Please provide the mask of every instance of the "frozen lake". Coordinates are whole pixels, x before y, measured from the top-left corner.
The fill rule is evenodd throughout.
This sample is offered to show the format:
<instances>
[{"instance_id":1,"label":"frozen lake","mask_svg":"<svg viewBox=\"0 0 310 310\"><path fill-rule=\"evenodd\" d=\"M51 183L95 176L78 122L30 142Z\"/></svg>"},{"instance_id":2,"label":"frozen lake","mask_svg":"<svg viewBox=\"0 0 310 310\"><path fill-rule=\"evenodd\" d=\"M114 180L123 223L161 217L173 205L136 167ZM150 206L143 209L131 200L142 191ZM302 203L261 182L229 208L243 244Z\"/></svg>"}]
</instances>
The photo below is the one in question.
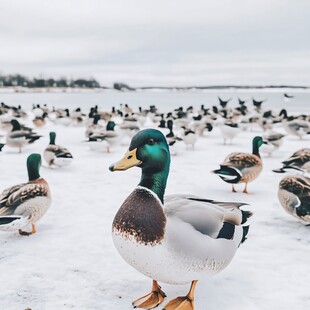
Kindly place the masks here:
<instances>
[{"instance_id":1,"label":"frozen lake","mask_svg":"<svg viewBox=\"0 0 310 310\"><path fill-rule=\"evenodd\" d=\"M49 169L44 162L40 172L50 185L52 196L52 205L46 215L39 221L37 234L29 237L20 236L17 232L0 232L0 309L13 310L30 308L34 310L72 309L81 310L131 310L131 301L149 292L151 281L128 265L117 252L111 239L111 225L118 208L139 182L140 170L136 168L123 172L111 173L108 169L109 165L121 158L128 147L128 143L114 147L110 153L92 152L85 141L85 127L63 126L49 122L43 127L35 130L44 137L25 148L20 155L15 149L5 146L0 154L0 192L10 186L27 181L26 158L31 153L43 153L49 141L48 137L50 130L57 133L56 143L65 146L72 152L74 159L72 165L63 169ZM242 186L237 186L238 193L231 193L231 187L209 171L216 169L228 154L235 151L250 152L252 137L264 134L259 127L242 132L235 139L233 145L223 145L220 129L216 127L212 131L199 138L193 151L180 144L180 153L172 158L167 194L182 193L191 194L217 200L247 202L254 214L248 239L239 249L231 264L221 273L198 283L195 298L196 309L263 310L277 309L286 310L310 310L310 297L307 282L310 257L310 228L284 212L277 198L278 183L284 175L272 173L272 169L280 167L280 163L298 149L310 146L310 135L301 140L292 136L287 136L281 148L270 157L262 155L264 169L258 179L248 185L250 194L242 194ZM97 103L103 110L120 103L146 107L155 103L162 111L181 106L217 105L217 92L160 92L126 93L109 91L101 93L40 93L0 94L0 100L10 105L20 104L27 109L34 103L46 104L59 107L81 107L86 110ZM295 98L288 102L283 102L283 92L226 92L218 94L224 99L233 97L233 104L237 104L237 97L250 100L252 95L257 99L269 98L262 107L278 110L285 106L289 111L309 112L310 93L294 92ZM168 297L164 302L186 293L189 287L161 284ZM29 112L29 118L22 121L33 127L32 116ZM275 130L283 132L283 128L278 124Z\"/></svg>"},{"instance_id":2,"label":"frozen lake","mask_svg":"<svg viewBox=\"0 0 310 310\"><path fill-rule=\"evenodd\" d=\"M203 103L207 108L218 104L218 96L225 100L232 98L229 105L234 106L238 106L238 99L247 100L246 105L252 106L252 97L257 100L266 100L263 104L263 109L268 110L272 109L279 111L285 107L288 111L305 113L307 110L310 111L310 92L305 90L293 89L289 90L267 89L259 91L248 89L246 90L231 90L221 91L217 90L199 91L152 91L130 92L122 92L109 90L98 92L60 92L38 93L10 93L0 92L0 101L4 102L9 105L22 105L23 108L31 108L32 104L46 104L49 106L74 108L81 107L83 111L88 110L91 106L98 105L101 110L110 110L111 106L119 107L119 103L128 104L133 107L139 107L146 108L152 105L156 105L161 111L166 112L172 108L193 106L199 108ZM288 102L284 101L284 91L295 97Z\"/></svg>"}]
</instances>

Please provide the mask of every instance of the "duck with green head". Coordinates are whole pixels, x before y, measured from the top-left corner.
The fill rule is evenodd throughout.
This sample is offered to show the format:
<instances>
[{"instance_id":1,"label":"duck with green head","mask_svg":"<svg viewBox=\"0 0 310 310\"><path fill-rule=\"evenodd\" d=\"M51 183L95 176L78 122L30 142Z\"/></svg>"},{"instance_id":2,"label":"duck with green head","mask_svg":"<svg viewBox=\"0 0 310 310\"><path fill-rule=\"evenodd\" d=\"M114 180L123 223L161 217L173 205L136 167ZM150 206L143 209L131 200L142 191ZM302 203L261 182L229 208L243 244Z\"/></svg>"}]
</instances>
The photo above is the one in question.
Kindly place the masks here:
<instances>
[{"instance_id":1,"label":"duck with green head","mask_svg":"<svg viewBox=\"0 0 310 310\"><path fill-rule=\"evenodd\" d=\"M263 167L262 160L260 156L259 149L263 142L262 137L258 136L253 138L252 145L252 154L248 153L236 152L230 154L225 158L224 162L220 165L220 169L212 171L214 173L220 176L221 179L226 182L232 184L232 191L235 192L234 184L245 183L244 193L248 193L247 188L247 184L257 178L261 172Z\"/></svg>"},{"instance_id":2,"label":"duck with green head","mask_svg":"<svg viewBox=\"0 0 310 310\"><path fill-rule=\"evenodd\" d=\"M36 233L36 224L46 212L50 206L51 202L51 194L47 182L41 177L39 172L41 164L41 155L37 154L31 154L27 160L27 166L29 182L20 184L5 189L0 196L0 230L7 231L19 230L20 235L30 235ZM32 225L32 232L27 232L23 231L23 228L30 224Z\"/></svg>"},{"instance_id":3,"label":"duck with green head","mask_svg":"<svg viewBox=\"0 0 310 310\"><path fill-rule=\"evenodd\" d=\"M105 151L109 153L111 148L121 142L121 135L117 132L114 130L116 125L115 122L111 120L107 122L106 127L103 131L103 129L99 130L95 130L93 133L88 136L89 140L87 142L91 149L97 151Z\"/></svg>"},{"instance_id":4,"label":"duck with green head","mask_svg":"<svg viewBox=\"0 0 310 310\"><path fill-rule=\"evenodd\" d=\"M11 147L18 148L20 154L22 149L25 145L30 144L37 140L42 136L38 135L30 130L24 130L20 124L16 119L12 119L10 122L12 126L12 131L7 134L6 139L7 146Z\"/></svg>"},{"instance_id":5,"label":"duck with green head","mask_svg":"<svg viewBox=\"0 0 310 310\"><path fill-rule=\"evenodd\" d=\"M222 270L229 264L240 244L245 240L248 230L248 226L242 226L252 213L240 210L243 203L221 202L185 194L164 196L170 167L170 154L166 139L160 131L153 129L147 129L139 132L132 138L128 151L120 161L110 166L110 171L123 171L135 166L141 168L142 174L139 184L122 204L113 221L112 232L114 244L122 257L137 270L153 280L152 292L132 302L135 308L151 309L161 304L166 296L157 282L180 284L191 283L190 291L186 296L175 298L166 305L164 309L194 309L194 290L198 279L212 275Z\"/></svg>"},{"instance_id":6,"label":"duck with green head","mask_svg":"<svg viewBox=\"0 0 310 310\"><path fill-rule=\"evenodd\" d=\"M62 146L56 145L55 141L56 137L56 133L54 132L50 132L49 137L50 135L50 142L46 149L44 151L43 156L49 167L54 166L62 167L71 164L73 157L70 151L66 148Z\"/></svg>"}]
</instances>

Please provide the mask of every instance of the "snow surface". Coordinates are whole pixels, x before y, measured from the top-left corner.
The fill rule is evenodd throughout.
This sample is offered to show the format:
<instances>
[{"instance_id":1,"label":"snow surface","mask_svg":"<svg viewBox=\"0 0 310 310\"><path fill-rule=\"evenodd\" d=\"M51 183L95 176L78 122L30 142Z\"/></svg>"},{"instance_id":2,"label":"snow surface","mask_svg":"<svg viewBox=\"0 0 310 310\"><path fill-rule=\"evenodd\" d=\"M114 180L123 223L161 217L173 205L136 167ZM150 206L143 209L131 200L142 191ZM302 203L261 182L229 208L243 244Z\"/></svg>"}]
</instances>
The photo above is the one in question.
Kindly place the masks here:
<instances>
[{"instance_id":1,"label":"snow surface","mask_svg":"<svg viewBox=\"0 0 310 310\"><path fill-rule=\"evenodd\" d=\"M137 167L124 172L111 173L108 169L110 164L121 158L128 146L121 145L113 149L111 153L93 153L84 141L85 127L65 127L49 123L43 128L35 130L45 137L25 148L22 154L6 146L0 154L0 190L27 180L26 159L29 154L35 152L42 154L48 143L48 132L52 130L57 132L56 144L65 146L72 152L74 159L72 166L50 169L43 165L41 175L49 182L53 201L50 209L37 225L37 234L27 237L21 236L16 232L0 232L0 309L13 310L30 308L34 310L48 309L98 309L121 310L132 309L131 302L151 290L151 280L139 273L122 260L114 247L111 236L111 224L117 210L139 181L140 171ZM280 162L302 147L310 147L310 136L302 141L294 137L287 136L282 147L270 157L263 156L264 168L262 174L248 186L250 194L242 194L243 185L237 185L238 193L231 193L231 186L209 171L216 169L228 153L235 151L251 152L251 138L262 133L258 128L243 132L236 137L232 145L223 145L219 129L215 128L211 133L207 133L199 139L194 150L186 150L185 145L180 146L181 152L172 158L171 169L166 194L189 193L217 200L248 202L254 214L247 242L240 247L232 262L222 273L198 283L195 296L195 309L263 310L278 309L310 309L309 275L310 269L310 229L286 213L279 204L277 197L278 182L285 175L272 173L271 169L280 167ZM187 293L189 286L161 285L167 296L164 304L171 299Z\"/></svg>"}]
</instances>

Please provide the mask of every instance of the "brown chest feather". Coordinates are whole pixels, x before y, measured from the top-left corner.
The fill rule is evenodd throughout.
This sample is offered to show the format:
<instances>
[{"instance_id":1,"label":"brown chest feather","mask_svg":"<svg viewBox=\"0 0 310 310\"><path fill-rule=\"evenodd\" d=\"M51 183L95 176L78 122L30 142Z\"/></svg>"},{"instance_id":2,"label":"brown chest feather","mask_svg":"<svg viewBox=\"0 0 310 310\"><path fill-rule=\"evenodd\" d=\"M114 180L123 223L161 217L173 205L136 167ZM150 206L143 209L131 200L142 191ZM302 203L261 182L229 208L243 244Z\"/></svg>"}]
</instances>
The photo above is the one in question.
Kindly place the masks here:
<instances>
[{"instance_id":1,"label":"brown chest feather","mask_svg":"<svg viewBox=\"0 0 310 310\"><path fill-rule=\"evenodd\" d=\"M158 243L163 239L165 230L166 220L161 204L148 190L141 188L136 188L125 201L115 216L113 224L113 232L122 234L123 237L134 237L138 243L153 244Z\"/></svg>"}]
</instances>

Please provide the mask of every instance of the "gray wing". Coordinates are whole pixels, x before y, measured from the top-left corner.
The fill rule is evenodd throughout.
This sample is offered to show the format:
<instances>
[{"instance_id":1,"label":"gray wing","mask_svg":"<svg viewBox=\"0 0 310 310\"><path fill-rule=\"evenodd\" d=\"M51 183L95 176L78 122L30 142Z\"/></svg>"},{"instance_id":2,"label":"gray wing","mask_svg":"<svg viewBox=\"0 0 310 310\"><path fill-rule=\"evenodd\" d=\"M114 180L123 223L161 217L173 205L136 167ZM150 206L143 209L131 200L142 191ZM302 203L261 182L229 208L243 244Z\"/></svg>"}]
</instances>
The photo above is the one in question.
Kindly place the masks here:
<instances>
[{"instance_id":1,"label":"gray wing","mask_svg":"<svg viewBox=\"0 0 310 310\"><path fill-rule=\"evenodd\" d=\"M175 217L193 226L198 231L213 238L217 238L225 223L228 223L237 226L245 222L246 218L251 216L250 212L240 210L239 207L246 204L242 203L228 202L221 202L202 198L190 195L170 195L165 198L165 212L167 216Z\"/></svg>"}]
</instances>

